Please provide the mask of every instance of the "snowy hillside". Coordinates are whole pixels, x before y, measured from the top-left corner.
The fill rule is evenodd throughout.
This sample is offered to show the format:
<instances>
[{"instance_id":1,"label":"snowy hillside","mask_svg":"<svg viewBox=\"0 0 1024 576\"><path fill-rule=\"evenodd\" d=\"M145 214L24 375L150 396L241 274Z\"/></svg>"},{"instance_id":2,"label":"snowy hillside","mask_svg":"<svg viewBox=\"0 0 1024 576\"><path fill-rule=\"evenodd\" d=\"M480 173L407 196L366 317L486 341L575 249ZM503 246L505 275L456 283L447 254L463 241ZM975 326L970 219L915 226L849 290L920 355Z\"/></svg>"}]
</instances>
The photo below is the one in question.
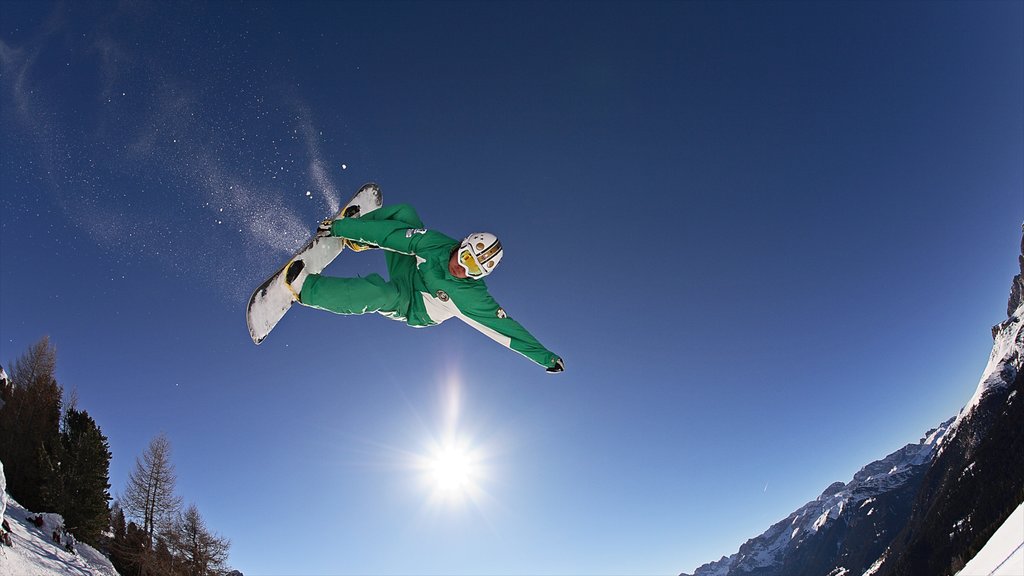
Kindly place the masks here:
<instances>
[{"instance_id":1,"label":"snowy hillside","mask_svg":"<svg viewBox=\"0 0 1024 576\"><path fill-rule=\"evenodd\" d=\"M55 545L51 534L63 524L61 516L54 514L37 515L26 510L13 500L8 499L4 517L11 529L12 547L0 545L0 576L118 576L117 572L106 558L90 546L80 543L73 544L74 553L66 551L64 545ZM42 515L43 525L39 528L31 519Z\"/></svg>"},{"instance_id":2,"label":"snowy hillside","mask_svg":"<svg viewBox=\"0 0 1024 576\"><path fill-rule=\"evenodd\" d=\"M996 532L986 545L956 576L1018 576L1024 573L1024 504L1021 504Z\"/></svg>"}]
</instances>

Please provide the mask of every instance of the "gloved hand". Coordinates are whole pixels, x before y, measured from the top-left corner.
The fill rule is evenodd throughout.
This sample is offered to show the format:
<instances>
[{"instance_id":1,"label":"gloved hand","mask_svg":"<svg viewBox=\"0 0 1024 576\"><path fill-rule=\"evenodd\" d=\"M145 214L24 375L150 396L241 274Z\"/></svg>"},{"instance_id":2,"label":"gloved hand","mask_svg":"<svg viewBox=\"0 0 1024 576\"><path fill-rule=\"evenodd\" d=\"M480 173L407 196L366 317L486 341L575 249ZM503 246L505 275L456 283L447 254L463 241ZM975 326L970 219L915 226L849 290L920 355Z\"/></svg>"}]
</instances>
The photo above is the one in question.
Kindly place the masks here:
<instances>
[{"instance_id":1,"label":"gloved hand","mask_svg":"<svg viewBox=\"0 0 1024 576\"><path fill-rule=\"evenodd\" d=\"M564 361L560 358L555 358L556 366L546 369L546 372L552 374L559 373L564 371Z\"/></svg>"},{"instance_id":2,"label":"gloved hand","mask_svg":"<svg viewBox=\"0 0 1024 576\"><path fill-rule=\"evenodd\" d=\"M332 236L331 229L333 223L333 219L326 219L320 223L317 229L316 233L316 237L319 238L328 237Z\"/></svg>"}]
</instances>

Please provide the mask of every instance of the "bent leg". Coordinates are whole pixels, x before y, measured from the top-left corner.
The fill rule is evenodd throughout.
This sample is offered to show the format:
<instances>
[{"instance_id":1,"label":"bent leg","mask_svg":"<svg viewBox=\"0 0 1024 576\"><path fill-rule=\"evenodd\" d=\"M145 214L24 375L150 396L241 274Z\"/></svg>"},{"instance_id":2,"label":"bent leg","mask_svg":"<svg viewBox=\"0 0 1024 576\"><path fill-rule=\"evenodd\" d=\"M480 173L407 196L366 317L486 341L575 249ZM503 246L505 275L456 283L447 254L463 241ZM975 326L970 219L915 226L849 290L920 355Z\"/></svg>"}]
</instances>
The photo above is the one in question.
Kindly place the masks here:
<instances>
[{"instance_id":1,"label":"bent leg","mask_svg":"<svg viewBox=\"0 0 1024 576\"><path fill-rule=\"evenodd\" d=\"M300 296L299 302L306 306L325 310L339 314L361 314L381 311L388 312L394 310L399 294L397 287L387 282L379 274L373 274L360 278L347 278L329 277L312 274L305 279Z\"/></svg>"},{"instance_id":2,"label":"bent leg","mask_svg":"<svg viewBox=\"0 0 1024 576\"><path fill-rule=\"evenodd\" d=\"M395 204L397 205L385 206L360 217L369 220L393 220L401 222L413 228L424 228L424 224L413 207L407 204Z\"/></svg>"}]
</instances>

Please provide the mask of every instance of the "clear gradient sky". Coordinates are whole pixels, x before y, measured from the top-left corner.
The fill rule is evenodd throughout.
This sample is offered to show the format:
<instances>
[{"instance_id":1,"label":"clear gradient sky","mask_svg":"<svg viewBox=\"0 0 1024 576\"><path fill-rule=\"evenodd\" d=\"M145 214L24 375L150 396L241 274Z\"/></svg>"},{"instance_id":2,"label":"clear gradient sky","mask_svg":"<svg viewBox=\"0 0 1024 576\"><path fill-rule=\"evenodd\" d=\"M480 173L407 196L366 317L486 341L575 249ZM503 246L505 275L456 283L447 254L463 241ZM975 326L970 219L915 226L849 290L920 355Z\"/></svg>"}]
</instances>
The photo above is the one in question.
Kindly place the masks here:
<instances>
[{"instance_id":1,"label":"clear gradient sky","mask_svg":"<svg viewBox=\"0 0 1024 576\"><path fill-rule=\"evenodd\" d=\"M991 346L989 326L1003 319L1024 215L1024 6L1021 2L67 2L0 2L0 359L6 366L46 334L58 348L58 381L93 415L111 442L114 494L151 438L164 431L171 441L181 497L196 504L211 528L232 540L231 564L248 575L456 574L676 574L727 554L824 490L954 415L973 393ZM338 203L368 180L380 183L387 203L412 203L428 225L454 237L485 229L501 236L507 254L488 284L503 307L566 361L567 372L555 377L456 321L419 331L378 316L348 317L295 308L259 348L250 342L243 317L246 298ZM474 459L472 474L459 488L443 490L429 471L439 444ZM385 271L380 253L345 254L327 271L338 276Z\"/></svg>"}]
</instances>

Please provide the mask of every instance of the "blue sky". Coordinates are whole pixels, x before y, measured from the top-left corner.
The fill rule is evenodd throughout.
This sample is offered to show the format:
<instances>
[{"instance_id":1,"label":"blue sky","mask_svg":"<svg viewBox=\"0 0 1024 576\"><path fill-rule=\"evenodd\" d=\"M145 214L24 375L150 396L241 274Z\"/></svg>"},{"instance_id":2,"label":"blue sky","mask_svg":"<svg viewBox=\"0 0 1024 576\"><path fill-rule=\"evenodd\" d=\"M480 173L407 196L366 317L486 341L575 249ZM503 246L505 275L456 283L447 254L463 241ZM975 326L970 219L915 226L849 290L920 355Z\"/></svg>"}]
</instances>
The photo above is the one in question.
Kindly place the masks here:
<instances>
[{"instance_id":1,"label":"blue sky","mask_svg":"<svg viewBox=\"0 0 1024 576\"><path fill-rule=\"evenodd\" d=\"M1019 2L773 3L550 2L60 3L0 1L0 361L7 365L45 334L58 347L58 376L110 438L115 494L152 436L164 431L172 441L180 494L232 543L231 564L249 575L422 574L675 574L727 554L824 490L954 415L973 393L991 346L989 327L1003 319L1024 215L1024 12ZM488 283L501 306L566 361L567 373L555 377L456 322L418 331L378 316L344 317L295 308L259 348L248 339L243 316L247 296L331 210L367 180L380 183L387 202L413 203L428 226L455 237L486 229L501 236L507 255ZM461 488L444 492L424 466L438 446L452 443L473 459L473 475ZM328 271L337 276L385 271L381 255L345 253Z\"/></svg>"}]
</instances>

